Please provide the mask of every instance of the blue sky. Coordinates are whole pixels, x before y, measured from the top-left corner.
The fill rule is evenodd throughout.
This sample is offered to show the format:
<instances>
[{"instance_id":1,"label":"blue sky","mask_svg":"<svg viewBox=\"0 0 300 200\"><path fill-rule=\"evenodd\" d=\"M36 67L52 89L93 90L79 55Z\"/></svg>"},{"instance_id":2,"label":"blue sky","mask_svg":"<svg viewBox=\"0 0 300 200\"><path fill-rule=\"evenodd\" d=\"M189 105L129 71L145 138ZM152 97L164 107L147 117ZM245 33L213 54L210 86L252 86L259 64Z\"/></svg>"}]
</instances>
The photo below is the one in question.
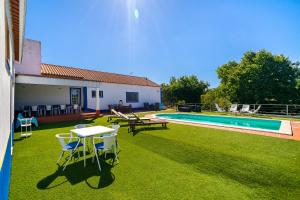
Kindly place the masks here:
<instances>
[{"instance_id":1,"label":"blue sky","mask_svg":"<svg viewBox=\"0 0 300 200\"><path fill-rule=\"evenodd\" d=\"M212 0L207 1L195 0L55 0L27 0L26 38L40 40L42 44L42 61L47 63L79 67L103 71L145 76L159 83L168 82L171 76L196 75L202 80L207 81L214 87L218 85L219 81L216 74L217 67L231 60L239 60L245 51L266 49L276 54L282 53L287 56L293 61L300 61L300 0L291 1L284 0L280 1Z\"/></svg>"}]
</instances>

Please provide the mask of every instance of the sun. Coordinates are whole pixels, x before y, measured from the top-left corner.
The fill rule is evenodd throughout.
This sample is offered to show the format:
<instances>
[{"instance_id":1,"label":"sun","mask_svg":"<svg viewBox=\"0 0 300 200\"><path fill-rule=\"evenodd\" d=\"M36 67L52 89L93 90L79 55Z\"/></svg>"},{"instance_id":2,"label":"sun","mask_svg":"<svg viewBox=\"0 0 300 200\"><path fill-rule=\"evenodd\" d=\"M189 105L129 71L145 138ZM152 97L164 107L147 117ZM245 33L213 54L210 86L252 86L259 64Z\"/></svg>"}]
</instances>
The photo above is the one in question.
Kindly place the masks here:
<instances>
[{"instance_id":1,"label":"sun","mask_svg":"<svg viewBox=\"0 0 300 200\"><path fill-rule=\"evenodd\" d=\"M134 15L135 19L137 19L138 21L139 17L139 11L136 7L134 10Z\"/></svg>"}]
</instances>

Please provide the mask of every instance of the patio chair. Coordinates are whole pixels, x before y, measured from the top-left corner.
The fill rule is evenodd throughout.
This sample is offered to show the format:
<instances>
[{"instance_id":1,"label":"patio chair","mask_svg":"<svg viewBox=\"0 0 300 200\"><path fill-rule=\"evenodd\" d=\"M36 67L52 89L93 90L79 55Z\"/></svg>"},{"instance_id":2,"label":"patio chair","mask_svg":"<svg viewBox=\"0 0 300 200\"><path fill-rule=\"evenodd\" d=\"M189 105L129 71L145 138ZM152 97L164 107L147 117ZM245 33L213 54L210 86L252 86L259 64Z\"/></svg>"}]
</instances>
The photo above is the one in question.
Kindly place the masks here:
<instances>
[{"instance_id":1,"label":"patio chair","mask_svg":"<svg viewBox=\"0 0 300 200\"><path fill-rule=\"evenodd\" d=\"M76 113L80 112L80 106L78 104L74 104L73 107L73 112Z\"/></svg>"},{"instance_id":2,"label":"patio chair","mask_svg":"<svg viewBox=\"0 0 300 200\"><path fill-rule=\"evenodd\" d=\"M153 120L151 119L146 121L141 118L133 113L133 114L136 118L138 120L129 120L128 123L129 127L128 132L133 132L135 131L135 127L138 126L148 126L155 125L159 124L163 126L162 127L166 128L168 122L163 120Z\"/></svg>"},{"instance_id":3,"label":"patio chair","mask_svg":"<svg viewBox=\"0 0 300 200\"><path fill-rule=\"evenodd\" d=\"M99 151L102 152L104 152L105 159L106 159L106 155L109 151L110 154L110 152L114 154L114 160L115 158L118 163L118 157L116 151L116 136L117 135L113 134L110 135L106 135L98 137L93 137L93 142L94 152L93 161L95 156L98 164L99 170L101 173L101 166L99 160ZM102 142L96 142L100 140L102 140Z\"/></svg>"},{"instance_id":4,"label":"patio chair","mask_svg":"<svg viewBox=\"0 0 300 200\"><path fill-rule=\"evenodd\" d=\"M31 114L32 116L34 111L35 113L36 118L38 115L38 106L37 105L33 105L32 107L31 105Z\"/></svg>"},{"instance_id":5,"label":"patio chair","mask_svg":"<svg viewBox=\"0 0 300 200\"><path fill-rule=\"evenodd\" d=\"M46 116L48 111L49 113L49 115L53 115L52 105L46 105Z\"/></svg>"},{"instance_id":6,"label":"patio chair","mask_svg":"<svg viewBox=\"0 0 300 200\"><path fill-rule=\"evenodd\" d=\"M230 106L229 112L236 113L238 112L237 107L238 109L238 105L236 104L231 104L231 108Z\"/></svg>"},{"instance_id":7,"label":"patio chair","mask_svg":"<svg viewBox=\"0 0 300 200\"><path fill-rule=\"evenodd\" d=\"M240 113L248 113L250 110L250 105L246 104L243 104L242 109L241 107Z\"/></svg>"},{"instance_id":8,"label":"patio chair","mask_svg":"<svg viewBox=\"0 0 300 200\"><path fill-rule=\"evenodd\" d=\"M18 118L19 123L21 128L21 137L26 137L27 139L27 137L32 135L32 118ZM25 128L25 133L23 132L23 128ZM28 131L28 127L30 131L29 133Z\"/></svg>"},{"instance_id":9,"label":"patio chair","mask_svg":"<svg viewBox=\"0 0 300 200\"><path fill-rule=\"evenodd\" d=\"M59 113L60 115L62 111L63 114L66 114L66 105L64 104L61 104L60 106Z\"/></svg>"},{"instance_id":10,"label":"patio chair","mask_svg":"<svg viewBox=\"0 0 300 200\"><path fill-rule=\"evenodd\" d=\"M25 107L24 105L23 112L24 116L26 117L30 117L31 115L31 106L26 105Z\"/></svg>"},{"instance_id":11,"label":"patio chair","mask_svg":"<svg viewBox=\"0 0 300 200\"><path fill-rule=\"evenodd\" d=\"M64 171L69 162L72 158L74 155L76 151L80 147L84 145L80 142L80 139L81 138L72 136L72 134L68 133L64 133L60 134L56 134L56 138L58 139L60 144L61 144L62 149L62 153L60 155L58 160L57 161L57 165L63 156L65 152L69 152L70 154L67 161L64 165L63 170ZM81 152L77 151L78 153L78 157L80 157L80 153Z\"/></svg>"},{"instance_id":12,"label":"patio chair","mask_svg":"<svg viewBox=\"0 0 300 200\"><path fill-rule=\"evenodd\" d=\"M225 110L219 107L220 106L216 103L215 102L215 106L218 112L225 112Z\"/></svg>"},{"instance_id":13,"label":"patio chair","mask_svg":"<svg viewBox=\"0 0 300 200\"><path fill-rule=\"evenodd\" d=\"M109 135L113 134L116 135L116 148L119 148L118 139L118 132L120 128L120 125L114 125L110 126L112 129L115 129L113 130L115 131L110 134L103 134L105 135Z\"/></svg>"},{"instance_id":14,"label":"patio chair","mask_svg":"<svg viewBox=\"0 0 300 200\"><path fill-rule=\"evenodd\" d=\"M260 111L261 105L260 105L254 110L255 109L248 111L248 114L254 114L258 113L259 109Z\"/></svg>"}]
</instances>

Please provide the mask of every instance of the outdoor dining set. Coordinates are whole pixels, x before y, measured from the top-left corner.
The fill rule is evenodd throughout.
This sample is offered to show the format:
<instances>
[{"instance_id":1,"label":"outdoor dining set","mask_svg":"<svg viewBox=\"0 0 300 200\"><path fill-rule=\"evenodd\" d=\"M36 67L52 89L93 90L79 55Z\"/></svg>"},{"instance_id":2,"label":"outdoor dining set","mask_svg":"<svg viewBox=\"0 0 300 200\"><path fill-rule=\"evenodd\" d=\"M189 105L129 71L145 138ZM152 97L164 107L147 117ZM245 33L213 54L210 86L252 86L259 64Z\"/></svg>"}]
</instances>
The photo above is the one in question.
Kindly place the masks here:
<instances>
[{"instance_id":1,"label":"outdoor dining set","mask_svg":"<svg viewBox=\"0 0 300 200\"><path fill-rule=\"evenodd\" d=\"M81 106L77 104L69 105L71 104L61 104L59 105L33 105L29 106L29 105L24 106L23 111L24 116L29 117L36 116L34 117L48 116L57 115L68 114L72 114L81 112Z\"/></svg>"},{"instance_id":2,"label":"outdoor dining set","mask_svg":"<svg viewBox=\"0 0 300 200\"><path fill-rule=\"evenodd\" d=\"M102 126L92 126L89 124L78 124L68 133L56 134L56 137L61 145L62 149L62 152L59 157L57 163L59 163L63 156L65 152L69 152L69 155L65 161L62 165L64 171L68 165L69 161L77 154L80 158L80 151L79 151L82 146L83 150L83 156L84 160L83 161L84 167L86 167L86 153L88 145L86 144L90 142L93 148L92 159L93 163L95 156L97 161L99 170L101 171L101 167L99 159L100 153L104 153L105 159L107 153L112 153L114 156L114 160L118 161L118 157L117 153L118 143L117 139L118 131L121 125L114 125L110 127Z\"/></svg>"}]
</instances>

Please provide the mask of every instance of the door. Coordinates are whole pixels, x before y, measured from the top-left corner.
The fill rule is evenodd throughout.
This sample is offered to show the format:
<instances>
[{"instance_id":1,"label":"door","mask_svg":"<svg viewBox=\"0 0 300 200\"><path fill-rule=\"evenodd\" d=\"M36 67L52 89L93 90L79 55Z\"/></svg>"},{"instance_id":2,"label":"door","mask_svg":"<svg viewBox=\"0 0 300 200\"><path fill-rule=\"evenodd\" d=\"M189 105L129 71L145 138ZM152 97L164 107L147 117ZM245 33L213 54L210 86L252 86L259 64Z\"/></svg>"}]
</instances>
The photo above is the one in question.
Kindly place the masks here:
<instances>
[{"instance_id":1,"label":"door","mask_svg":"<svg viewBox=\"0 0 300 200\"><path fill-rule=\"evenodd\" d=\"M70 88L70 103L71 105L78 104L76 105L81 105L81 88Z\"/></svg>"}]
</instances>

